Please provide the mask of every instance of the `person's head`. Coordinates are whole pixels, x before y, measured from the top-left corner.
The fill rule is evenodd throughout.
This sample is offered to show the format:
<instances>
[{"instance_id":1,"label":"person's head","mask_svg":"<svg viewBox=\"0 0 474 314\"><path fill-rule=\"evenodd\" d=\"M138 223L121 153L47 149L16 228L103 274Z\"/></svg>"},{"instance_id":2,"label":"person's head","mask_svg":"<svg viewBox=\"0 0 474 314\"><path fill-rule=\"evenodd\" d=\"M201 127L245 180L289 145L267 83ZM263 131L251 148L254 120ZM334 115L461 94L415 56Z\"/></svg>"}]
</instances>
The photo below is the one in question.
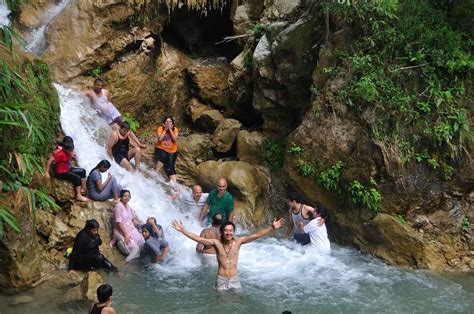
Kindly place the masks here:
<instances>
[{"instance_id":1,"label":"person's head","mask_svg":"<svg viewBox=\"0 0 474 314\"><path fill-rule=\"evenodd\" d=\"M201 186L197 185L195 185L194 187L193 185L192 192L193 197L195 200L199 200L201 198L202 194L202 190Z\"/></svg>"},{"instance_id":2,"label":"person's head","mask_svg":"<svg viewBox=\"0 0 474 314\"><path fill-rule=\"evenodd\" d=\"M301 198L298 194L294 192L289 192L287 196L287 203L290 208L295 208L301 204Z\"/></svg>"},{"instance_id":3,"label":"person's head","mask_svg":"<svg viewBox=\"0 0 474 314\"><path fill-rule=\"evenodd\" d=\"M119 194L120 199L122 203L126 204L131 198L131 194L129 190L124 190L126 189L122 190L121 190Z\"/></svg>"},{"instance_id":4,"label":"person's head","mask_svg":"<svg viewBox=\"0 0 474 314\"><path fill-rule=\"evenodd\" d=\"M98 222L94 219L91 219L86 221L84 229L88 234L94 237L98 235L99 230L100 226Z\"/></svg>"},{"instance_id":5,"label":"person's head","mask_svg":"<svg viewBox=\"0 0 474 314\"><path fill-rule=\"evenodd\" d=\"M73 151L74 149L74 143L73 139L69 136L64 136L62 140L59 144L64 149L68 151Z\"/></svg>"},{"instance_id":6,"label":"person's head","mask_svg":"<svg viewBox=\"0 0 474 314\"><path fill-rule=\"evenodd\" d=\"M99 93L100 93L103 88L105 84L104 80L98 77L94 80L94 92Z\"/></svg>"},{"instance_id":7,"label":"person's head","mask_svg":"<svg viewBox=\"0 0 474 314\"><path fill-rule=\"evenodd\" d=\"M173 117L169 116L168 116L164 118L163 123L166 126L168 126L172 128L174 127L174 121Z\"/></svg>"},{"instance_id":8,"label":"person's head","mask_svg":"<svg viewBox=\"0 0 474 314\"><path fill-rule=\"evenodd\" d=\"M222 224L223 218L221 214L220 213L216 213L212 218L212 225L215 226L220 226Z\"/></svg>"},{"instance_id":9,"label":"person's head","mask_svg":"<svg viewBox=\"0 0 474 314\"><path fill-rule=\"evenodd\" d=\"M123 121L120 125L120 127L119 131L122 136L125 136L130 130L130 125L127 121Z\"/></svg>"},{"instance_id":10,"label":"person's head","mask_svg":"<svg viewBox=\"0 0 474 314\"><path fill-rule=\"evenodd\" d=\"M113 287L107 284L101 284L97 289L97 296L99 303L103 303L108 301L111 297L113 292Z\"/></svg>"},{"instance_id":11,"label":"person's head","mask_svg":"<svg viewBox=\"0 0 474 314\"><path fill-rule=\"evenodd\" d=\"M226 192L227 186L227 180L224 178L222 177L217 180L217 186L218 194L221 195Z\"/></svg>"},{"instance_id":12,"label":"person's head","mask_svg":"<svg viewBox=\"0 0 474 314\"><path fill-rule=\"evenodd\" d=\"M148 223L145 223L141 228L143 237L145 240L151 237L157 237L157 235L154 230L152 225Z\"/></svg>"},{"instance_id":13,"label":"person's head","mask_svg":"<svg viewBox=\"0 0 474 314\"><path fill-rule=\"evenodd\" d=\"M326 220L328 215L327 210L323 207L315 207L315 212L313 212L313 216L318 217L320 217Z\"/></svg>"},{"instance_id":14,"label":"person's head","mask_svg":"<svg viewBox=\"0 0 474 314\"><path fill-rule=\"evenodd\" d=\"M96 165L95 169L98 169L100 173L101 172L104 172L108 170L111 166L111 163L107 160L102 160Z\"/></svg>"},{"instance_id":15,"label":"person's head","mask_svg":"<svg viewBox=\"0 0 474 314\"><path fill-rule=\"evenodd\" d=\"M235 232L235 225L234 223L230 221L225 221L227 222L222 223L220 227L220 231L222 239L223 240L228 241L232 240L234 232Z\"/></svg>"}]
</instances>

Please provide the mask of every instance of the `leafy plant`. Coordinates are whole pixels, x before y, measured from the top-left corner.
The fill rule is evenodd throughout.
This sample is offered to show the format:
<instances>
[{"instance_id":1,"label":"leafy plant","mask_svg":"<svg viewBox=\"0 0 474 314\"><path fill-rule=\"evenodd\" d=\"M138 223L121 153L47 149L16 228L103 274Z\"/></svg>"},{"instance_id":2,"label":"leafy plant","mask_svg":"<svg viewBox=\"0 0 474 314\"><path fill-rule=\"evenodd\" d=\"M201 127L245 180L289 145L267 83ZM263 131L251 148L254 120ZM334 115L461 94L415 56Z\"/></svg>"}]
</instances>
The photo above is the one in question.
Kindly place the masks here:
<instances>
[{"instance_id":1,"label":"leafy plant","mask_svg":"<svg viewBox=\"0 0 474 314\"><path fill-rule=\"evenodd\" d=\"M285 141L282 139L272 139L268 138L264 140L264 145L265 153L264 151L265 158L265 162L269 169L273 171L279 171L283 168L284 161Z\"/></svg>"},{"instance_id":2,"label":"leafy plant","mask_svg":"<svg viewBox=\"0 0 474 314\"><path fill-rule=\"evenodd\" d=\"M316 174L316 168L311 164L304 161L300 159L301 160L298 160L296 168L299 174L304 177L310 177Z\"/></svg>"},{"instance_id":3,"label":"leafy plant","mask_svg":"<svg viewBox=\"0 0 474 314\"><path fill-rule=\"evenodd\" d=\"M269 30L269 25L267 24L263 24L258 23L251 25L251 27L247 30L247 34L252 35L255 39L259 39L260 38Z\"/></svg>"},{"instance_id":4,"label":"leafy plant","mask_svg":"<svg viewBox=\"0 0 474 314\"><path fill-rule=\"evenodd\" d=\"M293 143L292 143L289 149L288 147L288 153L296 155L299 155L304 152L304 149L301 147Z\"/></svg>"},{"instance_id":5,"label":"leafy plant","mask_svg":"<svg viewBox=\"0 0 474 314\"><path fill-rule=\"evenodd\" d=\"M243 65L245 68L246 69L251 69L253 65L253 55L251 51L247 51L244 56L243 61Z\"/></svg>"},{"instance_id":6,"label":"leafy plant","mask_svg":"<svg viewBox=\"0 0 474 314\"><path fill-rule=\"evenodd\" d=\"M321 172L316 179L316 182L327 190L329 191L333 191L337 192L341 195L341 190L340 183L341 175L344 165L342 161L338 161L335 165L326 170Z\"/></svg>"},{"instance_id":7,"label":"leafy plant","mask_svg":"<svg viewBox=\"0 0 474 314\"><path fill-rule=\"evenodd\" d=\"M102 71L100 67L95 67L89 70L89 75L95 78L99 77Z\"/></svg>"},{"instance_id":8,"label":"leafy plant","mask_svg":"<svg viewBox=\"0 0 474 314\"><path fill-rule=\"evenodd\" d=\"M139 123L136 119L132 117L130 113L126 112L123 115L123 120L128 122L130 125L130 130L134 132L136 132L140 126Z\"/></svg>"},{"instance_id":9,"label":"leafy plant","mask_svg":"<svg viewBox=\"0 0 474 314\"><path fill-rule=\"evenodd\" d=\"M402 225L403 225L407 224L407 222L404 216L400 215L399 213L396 218L399 224L400 223Z\"/></svg>"},{"instance_id":10,"label":"leafy plant","mask_svg":"<svg viewBox=\"0 0 474 314\"><path fill-rule=\"evenodd\" d=\"M372 187L366 187L356 180L352 181L349 185L349 194L351 200L354 204L363 206L375 213L379 212L381 208L381 196L379 192L376 188L375 180L371 179L371 183Z\"/></svg>"},{"instance_id":11,"label":"leafy plant","mask_svg":"<svg viewBox=\"0 0 474 314\"><path fill-rule=\"evenodd\" d=\"M464 217L464 218L461 224L461 229L465 232L469 232L470 228L470 222L469 217Z\"/></svg>"}]
</instances>

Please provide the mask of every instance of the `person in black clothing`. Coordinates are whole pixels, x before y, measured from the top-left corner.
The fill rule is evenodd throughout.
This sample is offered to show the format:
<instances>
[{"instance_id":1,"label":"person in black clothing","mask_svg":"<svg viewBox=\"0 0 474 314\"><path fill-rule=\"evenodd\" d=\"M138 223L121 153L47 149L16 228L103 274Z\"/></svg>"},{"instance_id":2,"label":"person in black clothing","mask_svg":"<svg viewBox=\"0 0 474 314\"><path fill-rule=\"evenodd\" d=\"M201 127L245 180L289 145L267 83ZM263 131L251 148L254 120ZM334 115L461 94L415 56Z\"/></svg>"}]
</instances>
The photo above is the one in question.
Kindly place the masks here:
<instances>
[{"instance_id":1,"label":"person in black clothing","mask_svg":"<svg viewBox=\"0 0 474 314\"><path fill-rule=\"evenodd\" d=\"M107 146L107 151L110 158L114 160L118 164L126 169L132 172L139 171L141 158L142 154L142 149L146 149L147 145L141 143L134 133L130 129L130 124L125 121L120 124L120 129L113 132L110 137ZM135 160L135 164L133 167L130 162L131 158ZM132 147L130 150L130 144Z\"/></svg>"},{"instance_id":2,"label":"person in black clothing","mask_svg":"<svg viewBox=\"0 0 474 314\"><path fill-rule=\"evenodd\" d=\"M112 299L112 294L113 290L112 286L111 286L107 284L103 284L99 286L97 290L97 294L98 302L91 305L89 309L89 314L114 314L117 312L111 307Z\"/></svg>"},{"instance_id":3,"label":"person in black clothing","mask_svg":"<svg viewBox=\"0 0 474 314\"><path fill-rule=\"evenodd\" d=\"M87 271L103 268L106 272L116 272L117 270L115 266L100 253L99 246L103 243L98 233L99 227L99 223L94 219L86 221L85 228L77 234L75 239L72 253L70 257L69 266L69 270L72 271L76 270Z\"/></svg>"}]
</instances>

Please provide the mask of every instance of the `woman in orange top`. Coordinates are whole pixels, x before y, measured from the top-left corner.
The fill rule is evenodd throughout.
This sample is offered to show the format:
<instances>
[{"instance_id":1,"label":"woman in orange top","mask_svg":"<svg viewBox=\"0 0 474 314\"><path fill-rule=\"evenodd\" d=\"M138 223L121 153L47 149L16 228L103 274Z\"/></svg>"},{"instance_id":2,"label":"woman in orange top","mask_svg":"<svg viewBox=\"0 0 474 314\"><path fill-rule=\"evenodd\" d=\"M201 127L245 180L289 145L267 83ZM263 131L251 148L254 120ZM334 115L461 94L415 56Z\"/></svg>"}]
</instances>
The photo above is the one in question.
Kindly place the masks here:
<instances>
[{"instance_id":1,"label":"woman in orange top","mask_svg":"<svg viewBox=\"0 0 474 314\"><path fill-rule=\"evenodd\" d=\"M174 121L172 117L166 117L162 126L159 127L157 131L158 138L158 142L156 143L154 157L156 164L155 170L159 172L165 164L165 170L171 181L176 182L175 164L177 156L177 141L179 132L178 128L174 127Z\"/></svg>"}]
</instances>

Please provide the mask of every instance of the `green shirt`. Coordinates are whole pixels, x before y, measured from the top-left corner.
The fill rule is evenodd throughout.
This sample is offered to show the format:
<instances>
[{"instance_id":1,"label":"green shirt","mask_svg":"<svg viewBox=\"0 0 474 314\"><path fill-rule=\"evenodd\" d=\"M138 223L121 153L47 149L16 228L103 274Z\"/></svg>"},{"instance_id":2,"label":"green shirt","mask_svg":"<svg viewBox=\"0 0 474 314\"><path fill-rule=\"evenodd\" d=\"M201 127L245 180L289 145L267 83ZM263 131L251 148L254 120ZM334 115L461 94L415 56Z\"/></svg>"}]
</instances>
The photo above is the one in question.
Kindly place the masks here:
<instances>
[{"instance_id":1,"label":"green shirt","mask_svg":"<svg viewBox=\"0 0 474 314\"><path fill-rule=\"evenodd\" d=\"M227 190L221 198L217 197L218 192L217 189L213 189L209 194L207 199L207 203L209 206L209 211L207 215L210 221L215 214L219 213L223 216L223 221L227 220L234 209L234 201L232 196Z\"/></svg>"}]
</instances>

